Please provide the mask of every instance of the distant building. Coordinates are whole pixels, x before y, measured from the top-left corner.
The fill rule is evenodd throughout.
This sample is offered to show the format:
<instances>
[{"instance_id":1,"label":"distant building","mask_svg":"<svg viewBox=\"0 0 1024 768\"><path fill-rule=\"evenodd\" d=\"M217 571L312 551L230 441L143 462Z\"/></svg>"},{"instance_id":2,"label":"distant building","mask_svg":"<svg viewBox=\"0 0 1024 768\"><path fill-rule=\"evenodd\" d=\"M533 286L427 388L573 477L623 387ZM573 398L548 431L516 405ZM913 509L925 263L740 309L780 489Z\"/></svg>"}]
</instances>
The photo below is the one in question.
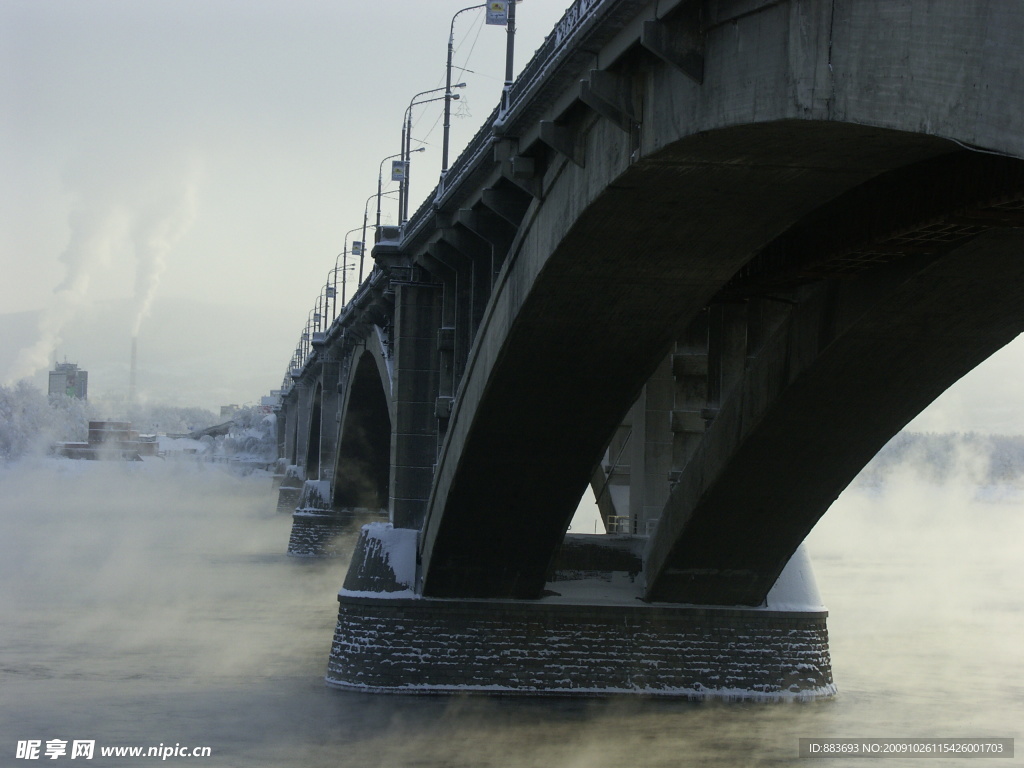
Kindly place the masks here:
<instances>
[{"instance_id":1,"label":"distant building","mask_svg":"<svg viewBox=\"0 0 1024 768\"><path fill-rule=\"evenodd\" d=\"M80 399L87 400L88 379L88 372L79 368L77 364L64 362L65 363L56 363L54 370L49 372L48 395L64 395Z\"/></svg>"},{"instance_id":2,"label":"distant building","mask_svg":"<svg viewBox=\"0 0 1024 768\"><path fill-rule=\"evenodd\" d=\"M155 456L158 452L158 444L155 437L140 437L139 433L133 430L130 422L90 421L88 443L58 443L54 451L59 455L74 459L117 459L133 461L141 461L143 456Z\"/></svg>"},{"instance_id":3,"label":"distant building","mask_svg":"<svg viewBox=\"0 0 1024 768\"><path fill-rule=\"evenodd\" d=\"M240 406L236 404L232 404L228 405L222 405L220 408L220 417L223 419L229 419L234 417L240 409Z\"/></svg>"}]
</instances>

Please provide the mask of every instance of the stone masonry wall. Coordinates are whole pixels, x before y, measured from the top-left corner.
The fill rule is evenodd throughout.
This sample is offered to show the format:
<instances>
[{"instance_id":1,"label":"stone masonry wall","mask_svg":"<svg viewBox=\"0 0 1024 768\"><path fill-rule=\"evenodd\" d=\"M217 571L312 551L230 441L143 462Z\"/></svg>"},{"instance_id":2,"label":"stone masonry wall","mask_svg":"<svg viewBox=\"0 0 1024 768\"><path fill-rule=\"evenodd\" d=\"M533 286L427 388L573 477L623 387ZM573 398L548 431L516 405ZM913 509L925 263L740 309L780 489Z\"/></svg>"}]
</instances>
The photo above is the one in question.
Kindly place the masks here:
<instances>
[{"instance_id":1,"label":"stone masonry wall","mask_svg":"<svg viewBox=\"0 0 1024 768\"><path fill-rule=\"evenodd\" d=\"M368 510L345 510L341 511L301 509L295 509L292 517L293 521L287 553L294 556L315 557L333 557L350 553L352 548L352 537L367 523L383 521L387 519L386 511L372 512ZM349 537L343 541L338 538L344 535Z\"/></svg>"},{"instance_id":2,"label":"stone masonry wall","mask_svg":"<svg viewBox=\"0 0 1024 768\"><path fill-rule=\"evenodd\" d=\"M285 478L279 487L278 491L279 493L277 507L278 512L292 513L298 505L301 499L302 489L300 481L298 486L288 485L290 478Z\"/></svg>"},{"instance_id":3,"label":"stone masonry wall","mask_svg":"<svg viewBox=\"0 0 1024 768\"><path fill-rule=\"evenodd\" d=\"M410 693L472 691L524 694L596 695L630 693L696 698L764 699L820 697L834 694L824 612L789 613L736 609L678 608L669 606L575 605L538 602L360 598L342 595L326 681L344 688Z\"/></svg>"},{"instance_id":4,"label":"stone masonry wall","mask_svg":"<svg viewBox=\"0 0 1024 768\"><path fill-rule=\"evenodd\" d=\"M293 513L293 522L287 551L289 555L308 557L328 557L340 555L335 541L340 534L352 530L351 519L329 514L320 514L299 510Z\"/></svg>"}]
</instances>

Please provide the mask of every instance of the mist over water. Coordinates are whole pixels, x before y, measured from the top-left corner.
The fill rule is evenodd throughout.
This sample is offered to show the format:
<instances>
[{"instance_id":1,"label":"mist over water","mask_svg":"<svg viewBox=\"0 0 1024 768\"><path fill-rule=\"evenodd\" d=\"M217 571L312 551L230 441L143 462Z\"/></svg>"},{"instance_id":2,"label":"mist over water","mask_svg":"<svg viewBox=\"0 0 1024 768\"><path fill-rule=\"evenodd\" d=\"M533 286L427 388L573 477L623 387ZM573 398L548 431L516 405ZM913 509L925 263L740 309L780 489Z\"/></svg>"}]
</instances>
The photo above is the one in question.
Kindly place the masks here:
<instances>
[{"instance_id":1,"label":"mist over water","mask_svg":"<svg viewBox=\"0 0 1024 768\"><path fill-rule=\"evenodd\" d=\"M968 470L939 484L925 482L911 467L900 467L879 485L855 485L842 496L811 535L808 547L830 615L831 649L839 696L830 701L799 705L699 704L631 699L589 700L364 695L328 689L323 684L345 561L312 562L285 556L291 516L278 513L269 478L239 478L212 467L173 462L134 464L37 460L0 468L0 765L12 764L19 739L96 739L98 752L89 765L131 765L132 759L99 758L98 746L210 746L214 757L167 759L214 766L525 766L848 765L844 760L800 761L796 756L800 737L1012 737L1020 739L1024 712L1024 665L1019 641L1024 634L1024 492L1012 485L978 488ZM885 765L926 765L921 760L888 760Z\"/></svg>"}]
</instances>

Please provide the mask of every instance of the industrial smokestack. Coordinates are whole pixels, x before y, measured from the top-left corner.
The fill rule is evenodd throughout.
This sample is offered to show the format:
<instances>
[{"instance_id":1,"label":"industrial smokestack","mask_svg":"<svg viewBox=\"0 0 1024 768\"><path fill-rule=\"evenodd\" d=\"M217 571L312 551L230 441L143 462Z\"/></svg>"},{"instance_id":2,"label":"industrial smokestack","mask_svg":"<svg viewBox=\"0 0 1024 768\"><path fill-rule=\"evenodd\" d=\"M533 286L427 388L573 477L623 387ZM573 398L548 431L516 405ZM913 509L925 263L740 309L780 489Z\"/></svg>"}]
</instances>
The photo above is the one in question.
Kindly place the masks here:
<instances>
[{"instance_id":1,"label":"industrial smokestack","mask_svg":"<svg viewBox=\"0 0 1024 768\"><path fill-rule=\"evenodd\" d=\"M129 403L134 403L136 398L136 378L137 356L137 336L133 336L132 340L131 351L130 377L129 386L129 393L128 397Z\"/></svg>"}]
</instances>

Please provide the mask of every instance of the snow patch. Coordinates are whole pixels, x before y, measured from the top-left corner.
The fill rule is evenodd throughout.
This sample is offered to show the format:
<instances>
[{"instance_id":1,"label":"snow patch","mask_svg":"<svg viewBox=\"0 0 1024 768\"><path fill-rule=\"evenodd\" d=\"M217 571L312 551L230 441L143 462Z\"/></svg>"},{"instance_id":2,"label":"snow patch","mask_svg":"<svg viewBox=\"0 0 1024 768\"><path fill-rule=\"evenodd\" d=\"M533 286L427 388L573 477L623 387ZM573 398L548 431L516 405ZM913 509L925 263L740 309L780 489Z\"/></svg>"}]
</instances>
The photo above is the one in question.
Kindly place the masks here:
<instances>
[{"instance_id":1,"label":"snow patch","mask_svg":"<svg viewBox=\"0 0 1024 768\"><path fill-rule=\"evenodd\" d=\"M395 585L400 588L393 591L372 591L344 588L339 592L339 596L350 597L400 599L419 598L415 590L418 531L413 529L394 528L391 523L373 522L363 526L361 530L361 539L367 552L378 551L383 565L390 570Z\"/></svg>"},{"instance_id":2,"label":"snow patch","mask_svg":"<svg viewBox=\"0 0 1024 768\"><path fill-rule=\"evenodd\" d=\"M413 529L395 529L391 523L376 522L364 525L362 529L369 538L380 541L382 551L394 573L397 582L410 587L414 584L416 573L416 550L418 535L418 531Z\"/></svg>"},{"instance_id":3,"label":"snow patch","mask_svg":"<svg viewBox=\"0 0 1024 768\"><path fill-rule=\"evenodd\" d=\"M819 593L809 557L803 544L801 544L790 559L767 596L766 610L787 611L826 611Z\"/></svg>"}]
</instances>

